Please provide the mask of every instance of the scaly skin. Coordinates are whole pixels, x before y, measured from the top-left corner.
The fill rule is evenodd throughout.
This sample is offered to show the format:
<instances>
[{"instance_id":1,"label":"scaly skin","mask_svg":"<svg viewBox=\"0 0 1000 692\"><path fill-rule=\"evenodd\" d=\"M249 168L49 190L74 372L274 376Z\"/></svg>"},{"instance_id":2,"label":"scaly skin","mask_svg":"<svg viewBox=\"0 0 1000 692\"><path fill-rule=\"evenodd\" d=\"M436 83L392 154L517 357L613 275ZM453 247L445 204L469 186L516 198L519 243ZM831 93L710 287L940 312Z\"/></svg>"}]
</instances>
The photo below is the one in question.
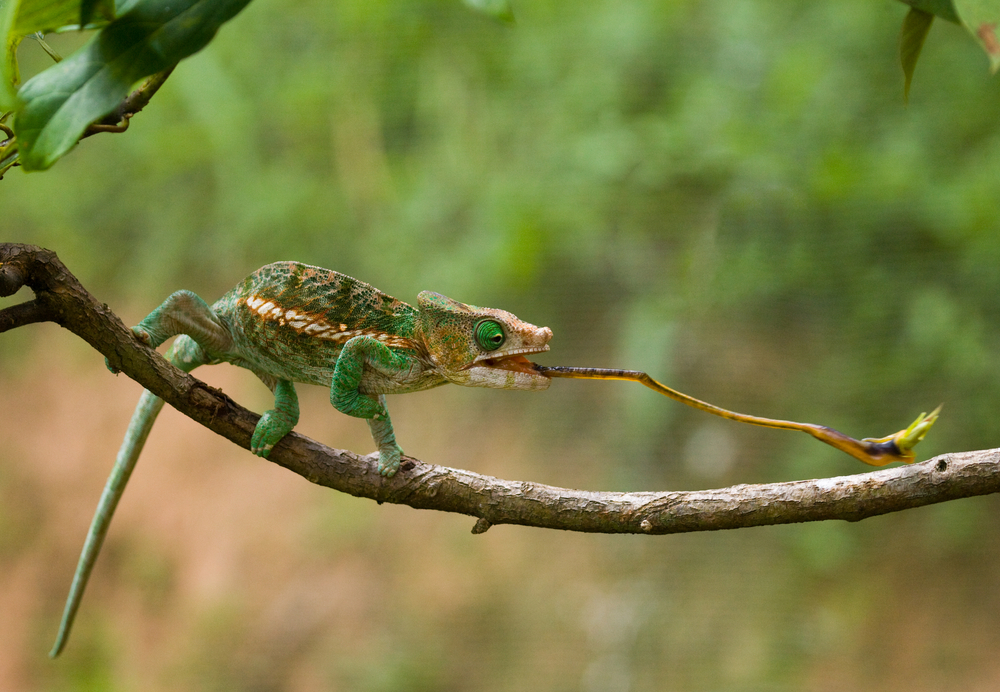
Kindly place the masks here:
<instances>
[{"instance_id":1,"label":"scaly skin","mask_svg":"<svg viewBox=\"0 0 1000 692\"><path fill-rule=\"evenodd\" d=\"M257 270L211 306L189 291L177 291L132 329L137 338L155 348L174 335L181 335L167 353L168 360L187 372L202 364L231 363L253 371L275 394L275 406L262 415L252 436L251 452L263 457L297 424L299 412L294 382L329 386L332 406L348 415L366 419L379 452L378 472L389 478L399 470L402 451L395 438L384 395L420 391L448 383L501 389L544 390L552 380L538 372L523 355L547 351L552 332L524 322L502 310L465 305L431 292L420 293L416 308L383 293L365 283L334 271L292 262L278 262ZM90 573L120 497L163 402L147 391L140 400L88 533L51 657L57 656L64 647Z\"/></svg>"}]
</instances>

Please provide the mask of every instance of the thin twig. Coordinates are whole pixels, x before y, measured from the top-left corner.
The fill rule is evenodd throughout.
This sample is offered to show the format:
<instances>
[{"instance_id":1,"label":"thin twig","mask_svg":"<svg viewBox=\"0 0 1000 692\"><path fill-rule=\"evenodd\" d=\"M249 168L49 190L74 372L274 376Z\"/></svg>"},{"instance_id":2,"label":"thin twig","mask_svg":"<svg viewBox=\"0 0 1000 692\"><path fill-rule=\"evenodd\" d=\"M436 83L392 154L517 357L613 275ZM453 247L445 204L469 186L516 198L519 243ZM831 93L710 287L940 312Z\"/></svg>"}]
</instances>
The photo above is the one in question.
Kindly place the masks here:
<instances>
[{"instance_id":1,"label":"thin twig","mask_svg":"<svg viewBox=\"0 0 1000 692\"><path fill-rule=\"evenodd\" d=\"M38 42L43 50L54 62L58 63L63 60L62 56L57 53L44 39L42 32L36 32L30 37Z\"/></svg>"},{"instance_id":2,"label":"thin twig","mask_svg":"<svg viewBox=\"0 0 1000 692\"><path fill-rule=\"evenodd\" d=\"M11 168L15 167L20 166L20 163L15 157L11 162L6 164L0 163L0 180L2 180L4 176Z\"/></svg>"}]
</instances>

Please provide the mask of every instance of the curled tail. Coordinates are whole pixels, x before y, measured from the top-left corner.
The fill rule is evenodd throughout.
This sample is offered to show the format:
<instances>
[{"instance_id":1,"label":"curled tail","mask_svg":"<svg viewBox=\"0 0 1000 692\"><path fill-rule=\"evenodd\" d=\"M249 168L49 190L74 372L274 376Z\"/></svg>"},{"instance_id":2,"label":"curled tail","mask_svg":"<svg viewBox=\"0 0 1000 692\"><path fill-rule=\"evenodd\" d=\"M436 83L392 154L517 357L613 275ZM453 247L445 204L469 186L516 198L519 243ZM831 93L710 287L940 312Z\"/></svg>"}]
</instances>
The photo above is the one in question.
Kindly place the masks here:
<instances>
[{"instance_id":1,"label":"curled tail","mask_svg":"<svg viewBox=\"0 0 1000 692\"><path fill-rule=\"evenodd\" d=\"M135 410L117 457L102 494L85 541L67 600L55 643L48 656L55 658L64 648L91 572L108 530L112 517L148 436L165 401L145 389ZM186 372L208 362L203 350L188 336L180 335L165 355L167 360Z\"/></svg>"}]
</instances>

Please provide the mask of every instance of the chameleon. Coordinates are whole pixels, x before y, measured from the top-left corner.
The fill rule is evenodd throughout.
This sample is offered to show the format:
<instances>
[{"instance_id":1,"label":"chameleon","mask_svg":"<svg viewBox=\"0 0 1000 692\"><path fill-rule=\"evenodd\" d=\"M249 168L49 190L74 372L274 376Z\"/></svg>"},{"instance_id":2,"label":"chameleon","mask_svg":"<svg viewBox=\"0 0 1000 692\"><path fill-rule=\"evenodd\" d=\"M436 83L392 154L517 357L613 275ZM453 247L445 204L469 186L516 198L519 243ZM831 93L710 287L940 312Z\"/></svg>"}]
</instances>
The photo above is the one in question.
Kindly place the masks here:
<instances>
[{"instance_id":1,"label":"chameleon","mask_svg":"<svg viewBox=\"0 0 1000 692\"><path fill-rule=\"evenodd\" d=\"M399 471L402 456L386 406L385 395L415 392L448 384L511 390L540 391L548 388L553 378L634 380L678 401L725 418L773 428L801 430L871 465L914 461L913 449L936 419L938 411L919 417L910 427L885 438L856 440L828 427L736 414L673 390L638 371L540 366L526 357L548 351L552 330L522 321L505 310L468 305L430 291L419 293L416 308L352 277L331 270L295 262L274 262L255 271L211 306L190 290L176 291L131 330L137 340L153 348L176 336L164 357L185 373L203 365L227 362L251 371L274 393L274 407L262 414L251 437L250 452L265 458L296 425L299 413L295 382L329 387L331 404L340 412L366 420L378 451L377 473L389 479ZM163 401L146 389L139 400L85 540L51 656L58 656L65 646L85 588L115 510Z\"/></svg>"}]
</instances>

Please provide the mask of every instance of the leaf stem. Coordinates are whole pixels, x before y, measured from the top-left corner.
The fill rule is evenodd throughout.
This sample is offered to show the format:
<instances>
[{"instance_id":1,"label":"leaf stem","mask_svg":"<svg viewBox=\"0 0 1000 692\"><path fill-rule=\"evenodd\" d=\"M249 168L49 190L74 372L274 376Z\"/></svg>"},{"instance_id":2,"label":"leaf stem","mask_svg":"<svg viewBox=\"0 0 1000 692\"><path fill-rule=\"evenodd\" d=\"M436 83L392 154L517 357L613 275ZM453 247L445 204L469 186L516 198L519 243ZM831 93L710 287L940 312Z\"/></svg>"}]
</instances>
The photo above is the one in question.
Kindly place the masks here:
<instances>
[{"instance_id":1,"label":"leaf stem","mask_svg":"<svg viewBox=\"0 0 1000 692\"><path fill-rule=\"evenodd\" d=\"M63 58L45 41L41 32L36 32L32 36L33 39L37 41L43 50L57 63L61 62Z\"/></svg>"},{"instance_id":2,"label":"leaf stem","mask_svg":"<svg viewBox=\"0 0 1000 692\"><path fill-rule=\"evenodd\" d=\"M0 162L0 180L2 180L4 175L13 167L19 165L16 154L11 162L11 163L5 165Z\"/></svg>"},{"instance_id":3,"label":"leaf stem","mask_svg":"<svg viewBox=\"0 0 1000 692\"><path fill-rule=\"evenodd\" d=\"M129 119L143 109L171 74L176 66L176 65L151 76L132 92L110 113L100 120L88 126L81 139L103 132L124 132L128 127Z\"/></svg>"}]
</instances>

